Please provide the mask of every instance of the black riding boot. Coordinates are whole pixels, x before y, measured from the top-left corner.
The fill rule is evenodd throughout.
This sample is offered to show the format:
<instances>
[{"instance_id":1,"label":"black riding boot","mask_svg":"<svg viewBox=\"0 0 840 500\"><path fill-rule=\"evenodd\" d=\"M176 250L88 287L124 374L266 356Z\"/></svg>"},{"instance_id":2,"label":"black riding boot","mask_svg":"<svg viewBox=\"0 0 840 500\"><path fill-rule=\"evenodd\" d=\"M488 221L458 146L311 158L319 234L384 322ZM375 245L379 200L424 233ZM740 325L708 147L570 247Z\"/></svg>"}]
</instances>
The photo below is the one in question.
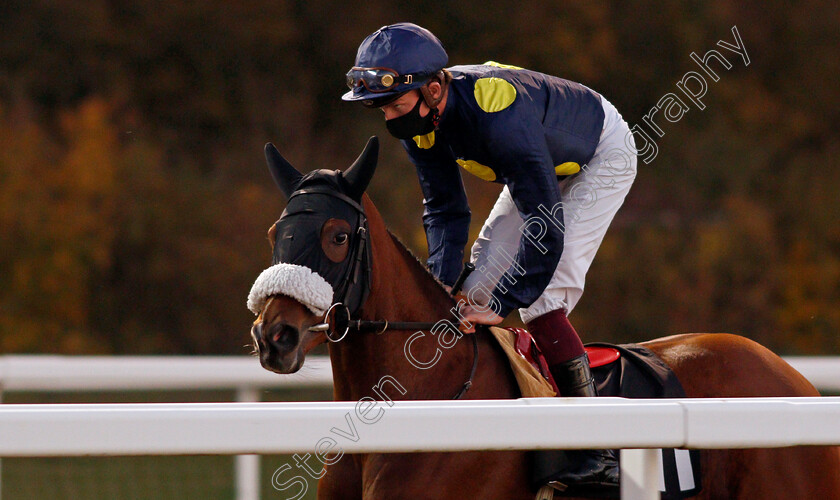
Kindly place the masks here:
<instances>
[{"instance_id":1,"label":"black riding boot","mask_svg":"<svg viewBox=\"0 0 840 500\"><path fill-rule=\"evenodd\" d=\"M580 491L580 493L598 491L610 496L617 496L619 492L619 470L618 461L613 450L576 450L568 453L572 463L569 467L551 478L553 483L560 483L555 486L566 494ZM587 355L583 355L569 361L551 366L550 369L559 389L561 397L593 397L597 396L594 377L592 376Z\"/></svg>"}]
</instances>

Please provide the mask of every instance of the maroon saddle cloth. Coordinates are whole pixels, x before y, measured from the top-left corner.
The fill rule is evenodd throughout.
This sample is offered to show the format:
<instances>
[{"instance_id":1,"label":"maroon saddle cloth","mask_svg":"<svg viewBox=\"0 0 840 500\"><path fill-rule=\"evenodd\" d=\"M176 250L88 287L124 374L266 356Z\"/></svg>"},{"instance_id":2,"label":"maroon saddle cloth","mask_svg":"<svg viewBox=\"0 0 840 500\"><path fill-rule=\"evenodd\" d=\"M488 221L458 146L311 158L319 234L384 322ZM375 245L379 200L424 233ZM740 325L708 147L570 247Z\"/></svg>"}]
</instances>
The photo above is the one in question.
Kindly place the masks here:
<instances>
[{"instance_id":1,"label":"maroon saddle cloth","mask_svg":"<svg viewBox=\"0 0 840 500\"><path fill-rule=\"evenodd\" d=\"M528 331L522 328L506 328L513 333L515 339L514 346L517 353L525 358L551 385L555 392L560 393L550 371L547 363L533 337ZM591 368L595 368L608 365L620 359L621 355L620 351L614 346L607 344L593 344L585 347L589 358Z\"/></svg>"},{"instance_id":2,"label":"maroon saddle cloth","mask_svg":"<svg viewBox=\"0 0 840 500\"><path fill-rule=\"evenodd\" d=\"M686 398L685 392L673 371L649 349L637 344L622 344L593 343L585 345L599 396L609 396L629 398ZM670 500L686 498L698 494L701 489L700 450L690 450L660 449L663 476L660 482L661 498ZM533 365L549 382L556 392L557 387L536 342L527 330L519 328L508 328L515 336L515 349Z\"/></svg>"}]
</instances>

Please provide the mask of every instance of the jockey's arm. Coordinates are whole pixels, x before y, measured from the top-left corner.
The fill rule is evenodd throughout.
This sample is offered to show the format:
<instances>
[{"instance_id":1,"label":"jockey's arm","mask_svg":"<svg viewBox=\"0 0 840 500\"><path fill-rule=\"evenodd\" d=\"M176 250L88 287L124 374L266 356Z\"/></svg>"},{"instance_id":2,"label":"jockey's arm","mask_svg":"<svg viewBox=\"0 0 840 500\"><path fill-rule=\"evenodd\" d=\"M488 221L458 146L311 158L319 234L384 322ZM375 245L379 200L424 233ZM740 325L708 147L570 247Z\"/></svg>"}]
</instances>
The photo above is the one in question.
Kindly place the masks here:
<instances>
[{"instance_id":1,"label":"jockey's arm","mask_svg":"<svg viewBox=\"0 0 840 500\"><path fill-rule=\"evenodd\" d=\"M468 204L459 167L446 146L437 143L431 149L419 149L412 139L403 144L416 168L424 198L424 207L423 222L427 240L429 255L427 265L432 273L446 285L451 286L461 272L464 253L468 238L471 213Z\"/></svg>"}]
</instances>

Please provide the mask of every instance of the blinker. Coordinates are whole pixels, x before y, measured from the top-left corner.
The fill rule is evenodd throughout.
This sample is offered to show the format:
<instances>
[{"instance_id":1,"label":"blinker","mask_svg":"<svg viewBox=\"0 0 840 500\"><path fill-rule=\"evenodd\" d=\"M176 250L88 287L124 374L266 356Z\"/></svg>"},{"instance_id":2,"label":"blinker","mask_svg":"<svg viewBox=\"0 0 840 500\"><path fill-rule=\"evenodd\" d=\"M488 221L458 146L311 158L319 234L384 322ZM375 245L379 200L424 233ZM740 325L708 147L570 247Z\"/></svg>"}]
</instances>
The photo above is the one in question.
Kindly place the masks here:
<instances>
[{"instance_id":1,"label":"blinker","mask_svg":"<svg viewBox=\"0 0 840 500\"><path fill-rule=\"evenodd\" d=\"M335 302L341 302L355 311L359 308L366 297L369 284L366 278L368 253L366 249L366 220L363 213L345 200L323 191L316 187L302 189L300 194L292 196L285 212L276 224L276 228L273 263L289 263L306 267L323 277L333 288ZM342 262L335 262L329 259L321 245L321 229L329 219L340 219L346 221L351 228L349 244L351 250Z\"/></svg>"}]
</instances>

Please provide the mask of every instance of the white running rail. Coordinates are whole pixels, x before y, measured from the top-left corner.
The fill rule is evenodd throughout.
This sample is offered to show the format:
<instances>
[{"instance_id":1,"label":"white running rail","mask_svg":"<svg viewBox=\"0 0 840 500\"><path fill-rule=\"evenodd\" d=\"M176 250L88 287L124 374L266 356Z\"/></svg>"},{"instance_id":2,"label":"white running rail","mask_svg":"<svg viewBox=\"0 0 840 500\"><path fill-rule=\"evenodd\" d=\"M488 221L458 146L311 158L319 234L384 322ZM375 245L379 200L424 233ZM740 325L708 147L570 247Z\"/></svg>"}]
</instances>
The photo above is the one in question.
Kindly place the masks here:
<instances>
[{"instance_id":1,"label":"white running rail","mask_svg":"<svg viewBox=\"0 0 840 500\"><path fill-rule=\"evenodd\" d=\"M237 401L246 402L259 401L261 389L278 388L331 387L332 378L328 359L315 357L308 359L303 369L296 375L280 376L264 371L254 357L206 356L46 356L42 355L24 356L0 356L0 398L3 391L48 391L52 392L154 390L228 389L236 390ZM840 357L790 357L784 358L821 390L835 392L840 391ZM235 459L237 500L255 500L259 498L259 455L240 455ZM9 434L9 429L4 424L0 429L0 442ZM638 451L630 454L650 455L650 451ZM99 409L113 408L113 405L95 405ZM646 472L643 467L638 474ZM624 477L631 476L625 471Z\"/></svg>"},{"instance_id":2,"label":"white running rail","mask_svg":"<svg viewBox=\"0 0 840 500\"><path fill-rule=\"evenodd\" d=\"M235 390L237 402L258 402L262 389L332 388L332 375L329 360L325 357L311 357L297 374L283 376L265 371L254 356L62 356L46 355L0 355L0 402L3 392L57 392L132 391L223 389ZM234 460L236 500L258 500L260 484L260 460L258 455L239 455Z\"/></svg>"},{"instance_id":3,"label":"white running rail","mask_svg":"<svg viewBox=\"0 0 840 500\"><path fill-rule=\"evenodd\" d=\"M627 466L622 472L623 498L646 499L658 496L655 455L644 449L667 447L690 448L740 448L802 445L840 445L840 397L817 398L761 398L727 399L635 400L616 398L545 398L509 400L451 401L404 401L390 406L380 401L372 408L380 418L370 422L361 419L356 402L306 403L231 403L8 405L0 408L0 456L26 457L47 456L311 453L334 426L344 427L349 414L360 420L356 426L357 440L345 439L338 444L345 453L476 450L621 448L629 450L622 456Z\"/></svg>"},{"instance_id":4,"label":"white running rail","mask_svg":"<svg viewBox=\"0 0 840 500\"><path fill-rule=\"evenodd\" d=\"M52 392L79 391L173 390L212 389L253 389L321 387L332 387L332 378L329 360L323 357L308 357L302 370L296 374L280 376L262 369L256 358L245 356L61 356L39 355L0 355L0 391L48 391ZM840 392L840 357L785 357L787 361L822 391Z\"/></svg>"}]
</instances>

